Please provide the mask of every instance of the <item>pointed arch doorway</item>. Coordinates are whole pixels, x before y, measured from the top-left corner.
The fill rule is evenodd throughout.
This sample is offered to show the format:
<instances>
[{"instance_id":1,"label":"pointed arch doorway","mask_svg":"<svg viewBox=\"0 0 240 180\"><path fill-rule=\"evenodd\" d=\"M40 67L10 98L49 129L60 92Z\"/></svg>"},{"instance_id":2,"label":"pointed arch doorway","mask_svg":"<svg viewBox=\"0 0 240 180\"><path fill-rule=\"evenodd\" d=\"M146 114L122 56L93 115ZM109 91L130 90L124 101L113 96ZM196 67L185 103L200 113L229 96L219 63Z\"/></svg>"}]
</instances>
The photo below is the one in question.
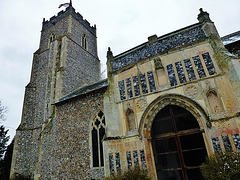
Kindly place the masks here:
<instances>
[{"instance_id":1,"label":"pointed arch doorway","mask_svg":"<svg viewBox=\"0 0 240 180\"><path fill-rule=\"evenodd\" d=\"M200 172L200 166L204 161L207 154L202 134L200 130L199 125L196 119L190 112L183 108L175 105L168 105L163 108L156 116L153 121L151 130L152 142L156 171L157 171L157 176L159 180L198 180L203 179Z\"/></svg>"}]
</instances>

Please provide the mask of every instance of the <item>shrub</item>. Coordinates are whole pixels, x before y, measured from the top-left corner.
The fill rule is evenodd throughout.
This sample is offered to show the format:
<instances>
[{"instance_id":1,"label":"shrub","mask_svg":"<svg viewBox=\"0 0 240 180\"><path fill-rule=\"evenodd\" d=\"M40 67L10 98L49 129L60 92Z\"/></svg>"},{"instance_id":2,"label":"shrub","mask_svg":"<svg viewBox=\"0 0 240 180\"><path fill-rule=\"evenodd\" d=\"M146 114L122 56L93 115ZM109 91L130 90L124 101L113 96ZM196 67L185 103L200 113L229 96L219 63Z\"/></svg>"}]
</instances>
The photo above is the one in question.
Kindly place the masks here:
<instances>
[{"instance_id":1,"label":"shrub","mask_svg":"<svg viewBox=\"0 0 240 180\"><path fill-rule=\"evenodd\" d=\"M111 175L110 177L106 177L105 180L151 180L151 179L147 171L148 170L141 170L141 169L137 167L137 168L126 170L128 171L121 172L117 175Z\"/></svg>"},{"instance_id":2,"label":"shrub","mask_svg":"<svg viewBox=\"0 0 240 180\"><path fill-rule=\"evenodd\" d=\"M226 153L221 153L214 155L211 156L207 158L205 163L201 166L201 170L203 177L207 180L239 180L240 178L240 153L228 152Z\"/></svg>"},{"instance_id":3,"label":"shrub","mask_svg":"<svg viewBox=\"0 0 240 180\"><path fill-rule=\"evenodd\" d=\"M26 176L21 174L16 173L12 176L14 177L10 179L12 180L31 180L30 176Z\"/></svg>"}]
</instances>

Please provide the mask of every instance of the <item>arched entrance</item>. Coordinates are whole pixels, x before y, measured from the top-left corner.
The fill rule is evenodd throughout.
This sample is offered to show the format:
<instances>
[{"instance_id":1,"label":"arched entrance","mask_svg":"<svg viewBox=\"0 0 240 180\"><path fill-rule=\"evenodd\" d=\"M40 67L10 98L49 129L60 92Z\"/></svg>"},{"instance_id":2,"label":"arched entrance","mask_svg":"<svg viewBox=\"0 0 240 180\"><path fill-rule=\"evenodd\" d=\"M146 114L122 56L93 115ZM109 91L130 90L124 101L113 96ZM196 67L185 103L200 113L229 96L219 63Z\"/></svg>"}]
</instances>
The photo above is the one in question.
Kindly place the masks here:
<instances>
[{"instance_id":1,"label":"arched entrance","mask_svg":"<svg viewBox=\"0 0 240 180\"><path fill-rule=\"evenodd\" d=\"M158 112L153 121L151 131L152 140L152 144L156 168L158 180L198 180L202 179L200 171L200 166L204 161L207 154L202 134L200 130L198 122L194 116L190 112L183 108L175 105L168 105Z\"/></svg>"}]
</instances>

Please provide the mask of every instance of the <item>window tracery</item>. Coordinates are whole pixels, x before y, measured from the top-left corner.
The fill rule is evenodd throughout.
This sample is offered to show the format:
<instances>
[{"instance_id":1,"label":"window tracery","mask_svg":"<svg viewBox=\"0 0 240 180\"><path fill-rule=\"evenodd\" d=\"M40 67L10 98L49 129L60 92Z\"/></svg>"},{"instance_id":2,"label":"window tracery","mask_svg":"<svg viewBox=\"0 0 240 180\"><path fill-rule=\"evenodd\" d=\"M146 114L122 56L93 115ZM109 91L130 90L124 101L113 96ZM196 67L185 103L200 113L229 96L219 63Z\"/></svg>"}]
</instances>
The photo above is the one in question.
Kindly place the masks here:
<instances>
[{"instance_id":1,"label":"window tracery","mask_svg":"<svg viewBox=\"0 0 240 180\"><path fill-rule=\"evenodd\" d=\"M99 112L96 116L92 122L91 127L91 133L92 155L92 166L95 167L102 167L104 166L103 149L103 143L102 143L105 133L105 117L103 112L101 111L99 111Z\"/></svg>"}]
</instances>

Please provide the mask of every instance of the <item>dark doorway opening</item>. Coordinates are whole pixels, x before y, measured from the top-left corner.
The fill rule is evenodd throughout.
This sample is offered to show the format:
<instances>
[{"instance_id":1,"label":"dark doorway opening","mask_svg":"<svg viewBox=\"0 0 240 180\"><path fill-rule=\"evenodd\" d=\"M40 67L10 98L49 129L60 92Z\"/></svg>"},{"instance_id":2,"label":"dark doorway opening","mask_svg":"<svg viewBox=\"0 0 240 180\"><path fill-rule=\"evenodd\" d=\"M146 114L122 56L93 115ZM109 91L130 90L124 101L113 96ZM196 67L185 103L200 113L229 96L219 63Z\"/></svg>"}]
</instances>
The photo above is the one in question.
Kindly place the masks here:
<instances>
[{"instance_id":1,"label":"dark doorway opening","mask_svg":"<svg viewBox=\"0 0 240 180\"><path fill-rule=\"evenodd\" d=\"M168 105L159 112L154 119L152 126L152 142L154 155L157 174L159 180L203 180L202 176L200 172L200 165L204 162L207 155L205 145L202 134L198 123L196 119L190 112L185 109L178 106L172 105Z\"/></svg>"}]
</instances>

